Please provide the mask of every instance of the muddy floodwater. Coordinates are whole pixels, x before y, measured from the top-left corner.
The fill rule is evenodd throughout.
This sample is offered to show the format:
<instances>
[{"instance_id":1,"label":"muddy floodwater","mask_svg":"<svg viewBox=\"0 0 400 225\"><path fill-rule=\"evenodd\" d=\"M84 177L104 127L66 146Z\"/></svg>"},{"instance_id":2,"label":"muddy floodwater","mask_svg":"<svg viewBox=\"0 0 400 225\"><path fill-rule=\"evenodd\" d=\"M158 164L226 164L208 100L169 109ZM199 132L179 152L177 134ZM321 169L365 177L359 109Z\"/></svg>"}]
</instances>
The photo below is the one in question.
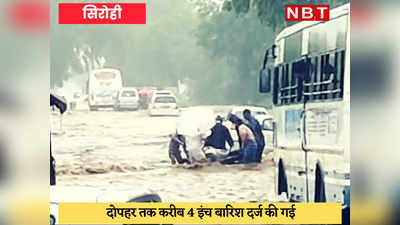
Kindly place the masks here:
<instances>
[{"instance_id":1,"label":"muddy floodwater","mask_svg":"<svg viewBox=\"0 0 400 225\"><path fill-rule=\"evenodd\" d=\"M272 161L266 157L260 165L221 165L217 163L212 163L196 169L190 169L171 165L168 156L168 135L175 131L176 117L149 117L145 111L125 112L104 111L92 112L83 110L69 112L62 116L61 128L60 125L60 116L51 115L52 129L55 134L52 135L53 153L56 160L57 182L57 187L87 187L97 189L101 191L120 191L136 193L151 191L158 193L164 201L207 202L224 201L264 201L271 200L274 196L274 169Z\"/></svg>"}]
</instances>

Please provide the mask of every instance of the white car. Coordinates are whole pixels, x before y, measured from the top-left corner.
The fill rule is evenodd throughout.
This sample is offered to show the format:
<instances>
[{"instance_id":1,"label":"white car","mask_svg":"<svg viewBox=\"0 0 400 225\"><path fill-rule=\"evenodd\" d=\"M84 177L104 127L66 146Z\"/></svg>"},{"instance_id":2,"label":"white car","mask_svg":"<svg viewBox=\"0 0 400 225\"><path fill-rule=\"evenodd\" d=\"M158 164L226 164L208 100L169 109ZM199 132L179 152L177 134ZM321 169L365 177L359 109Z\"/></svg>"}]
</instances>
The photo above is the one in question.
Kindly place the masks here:
<instances>
[{"instance_id":1,"label":"white car","mask_svg":"<svg viewBox=\"0 0 400 225\"><path fill-rule=\"evenodd\" d=\"M152 96L149 106L149 115L152 116L178 116L179 114L179 109L177 105L176 98L175 96L171 95L160 95L156 94Z\"/></svg>"},{"instance_id":2,"label":"white car","mask_svg":"<svg viewBox=\"0 0 400 225\"><path fill-rule=\"evenodd\" d=\"M135 88L129 87L131 88L126 87L124 88L123 88L118 92L116 101L115 102L114 109L120 111L118 110L128 109L137 110L139 107L139 97L137 89Z\"/></svg>"},{"instance_id":3,"label":"white car","mask_svg":"<svg viewBox=\"0 0 400 225\"><path fill-rule=\"evenodd\" d=\"M264 117L269 117L269 113L268 112L265 108L261 107L249 106L233 106L229 113L233 114L237 116L242 119L244 119L243 116L243 111L246 109L250 110L252 116L256 118L260 124L261 125L263 121Z\"/></svg>"}]
</instances>

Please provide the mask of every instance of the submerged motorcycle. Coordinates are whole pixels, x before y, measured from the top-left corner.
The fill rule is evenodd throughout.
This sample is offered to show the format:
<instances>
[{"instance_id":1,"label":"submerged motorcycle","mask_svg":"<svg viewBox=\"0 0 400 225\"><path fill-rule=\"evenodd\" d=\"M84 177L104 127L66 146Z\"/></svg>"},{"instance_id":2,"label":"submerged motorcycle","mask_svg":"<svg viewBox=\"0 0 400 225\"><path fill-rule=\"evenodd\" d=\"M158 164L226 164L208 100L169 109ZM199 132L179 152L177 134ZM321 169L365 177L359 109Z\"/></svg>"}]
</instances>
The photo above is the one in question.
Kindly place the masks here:
<instances>
[{"instance_id":1,"label":"submerged motorcycle","mask_svg":"<svg viewBox=\"0 0 400 225\"><path fill-rule=\"evenodd\" d=\"M221 163L222 164L237 164L241 163L243 157L243 153L241 149L235 150L229 149L231 150L219 149L209 146L205 147L203 147L202 150L205 154L206 158L212 161L217 161Z\"/></svg>"}]
</instances>

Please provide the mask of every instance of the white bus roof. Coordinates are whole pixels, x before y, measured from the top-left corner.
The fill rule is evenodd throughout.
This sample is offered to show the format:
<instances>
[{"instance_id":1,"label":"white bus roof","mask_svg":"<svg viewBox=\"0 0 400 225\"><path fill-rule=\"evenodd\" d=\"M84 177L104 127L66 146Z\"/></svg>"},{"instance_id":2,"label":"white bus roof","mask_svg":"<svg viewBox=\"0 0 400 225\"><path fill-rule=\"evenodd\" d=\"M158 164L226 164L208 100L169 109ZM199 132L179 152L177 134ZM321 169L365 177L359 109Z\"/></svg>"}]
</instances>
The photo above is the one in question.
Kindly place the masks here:
<instances>
[{"instance_id":1,"label":"white bus roof","mask_svg":"<svg viewBox=\"0 0 400 225\"><path fill-rule=\"evenodd\" d=\"M278 35L276 39L277 40L279 40L286 37L291 35L297 32L320 23L327 22L325 21L304 21L288 27L281 31ZM330 13L330 20L331 20L344 15L349 14L350 8L350 3L346 4L331 10Z\"/></svg>"}]
</instances>

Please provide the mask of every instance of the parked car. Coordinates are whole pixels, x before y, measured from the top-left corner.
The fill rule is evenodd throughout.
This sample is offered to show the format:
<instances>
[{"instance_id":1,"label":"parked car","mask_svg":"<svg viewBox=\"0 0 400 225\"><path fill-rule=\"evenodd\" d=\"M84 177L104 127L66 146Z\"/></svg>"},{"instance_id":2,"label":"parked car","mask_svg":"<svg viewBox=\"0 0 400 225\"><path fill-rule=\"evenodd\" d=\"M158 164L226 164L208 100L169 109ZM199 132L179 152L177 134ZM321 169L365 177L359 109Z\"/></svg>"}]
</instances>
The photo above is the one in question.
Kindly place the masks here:
<instances>
[{"instance_id":1,"label":"parked car","mask_svg":"<svg viewBox=\"0 0 400 225\"><path fill-rule=\"evenodd\" d=\"M139 107L139 95L137 89L132 87L127 87L120 89L118 93L115 101L114 110L121 110L126 109L137 110Z\"/></svg>"},{"instance_id":2,"label":"parked car","mask_svg":"<svg viewBox=\"0 0 400 225\"><path fill-rule=\"evenodd\" d=\"M152 96L149 106L149 115L152 116L178 116L179 114L179 109L177 105L176 98L174 95L160 95L156 94Z\"/></svg>"}]
</instances>

